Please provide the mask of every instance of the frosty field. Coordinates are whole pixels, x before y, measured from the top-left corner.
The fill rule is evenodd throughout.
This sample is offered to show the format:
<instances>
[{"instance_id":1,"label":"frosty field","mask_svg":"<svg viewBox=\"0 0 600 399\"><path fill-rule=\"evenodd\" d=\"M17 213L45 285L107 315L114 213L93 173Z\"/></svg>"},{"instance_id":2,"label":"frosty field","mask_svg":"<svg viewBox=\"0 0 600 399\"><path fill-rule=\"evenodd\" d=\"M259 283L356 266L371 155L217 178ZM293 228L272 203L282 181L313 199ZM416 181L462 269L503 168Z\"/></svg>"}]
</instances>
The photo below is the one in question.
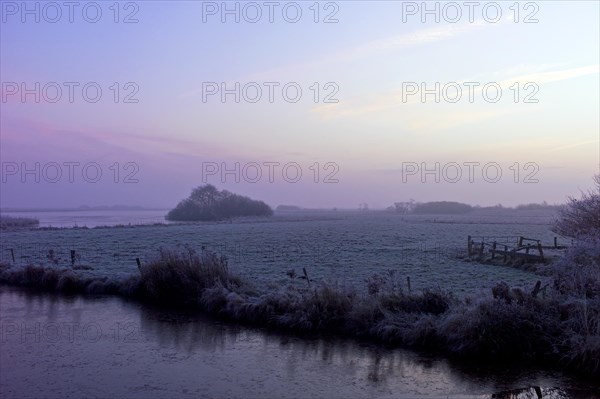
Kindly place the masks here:
<instances>
[{"instance_id":1,"label":"frosty field","mask_svg":"<svg viewBox=\"0 0 600 399\"><path fill-rule=\"evenodd\" d=\"M311 280L335 282L340 284L363 286L364 279L374 273L394 270L402 278L410 277L413 290L439 286L456 294L473 293L503 280L512 286L532 286L541 276L508 266L482 264L465 259L467 236L523 236L541 239L543 243L550 244L555 236L550 229L551 214L522 213L506 211L506 213L476 213L463 216L405 216L381 212L358 213L348 212L281 213L270 219L234 221L230 223L205 223L170 225L149 225L91 228L31 229L2 232L1 262L12 263L11 248L17 265L42 264L71 268L70 250L76 250L76 274L83 276L105 276L117 279L137 274L136 257L144 262L154 257L158 249L188 245L200 252L204 248L227 257L231 269L260 287L272 284L307 284L302 279L290 279L287 272L293 269L298 277L303 275L302 268L306 269Z\"/></svg>"}]
</instances>

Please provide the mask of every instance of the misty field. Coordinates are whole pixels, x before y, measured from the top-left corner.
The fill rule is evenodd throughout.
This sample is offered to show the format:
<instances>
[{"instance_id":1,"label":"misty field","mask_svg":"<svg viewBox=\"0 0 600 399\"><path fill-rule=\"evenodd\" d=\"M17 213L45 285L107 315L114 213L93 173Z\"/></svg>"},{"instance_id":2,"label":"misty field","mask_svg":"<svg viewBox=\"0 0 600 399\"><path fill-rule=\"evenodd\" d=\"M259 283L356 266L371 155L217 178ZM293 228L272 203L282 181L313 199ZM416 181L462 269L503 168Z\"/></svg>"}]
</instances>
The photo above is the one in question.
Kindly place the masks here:
<instances>
[{"instance_id":1,"label":"misty field","mask_svg":"<svg viewBox=\"0 0 600 399\"><path fill-rule=\"evenodd\" d=\"M467 236L523 236L540 239L549 245L555 235L549 230L550 215L541 213L474 214L462 216L405 216L381 212L359 213L325 212L312 214L279 214L270 219L241 220L230 223L203 223L172 225L125 226L100 228L39 229L4 231L0 261L11 265L13 253L16 265L39 264L72 268L71 250L75 250L74 273L82 277L106 277L119 279L138 274L136 258L140 258L142 264L155 257L159 249L188 246L201 253L202 249L226 256L231 270L259 286L286 284L306 285L306 281L298 278L305 267L311 281L361 286L371 274L393 270L403 278L410 277L413 290L438 287L451 290L458 295L489 288L501 280L512 286L531 286L542 277L530 272L507 266L482 264L465 258Z\"/></svg>"}]
</instances>

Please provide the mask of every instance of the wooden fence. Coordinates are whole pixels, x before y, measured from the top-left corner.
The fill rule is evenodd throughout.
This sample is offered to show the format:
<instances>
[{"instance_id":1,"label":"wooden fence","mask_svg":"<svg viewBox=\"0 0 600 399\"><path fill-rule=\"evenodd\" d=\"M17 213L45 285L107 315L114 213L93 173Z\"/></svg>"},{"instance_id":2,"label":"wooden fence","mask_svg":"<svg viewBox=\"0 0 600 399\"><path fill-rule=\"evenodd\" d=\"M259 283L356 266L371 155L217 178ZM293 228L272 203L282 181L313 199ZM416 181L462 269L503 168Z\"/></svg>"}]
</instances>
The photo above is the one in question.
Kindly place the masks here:
<instances>
[{"instance_id":1,"label":"wooden fence","mask_svg":"<svg viewBox=\"0 0 600 399\"><path fill-rule=\"evenodd\" d=\"M553 245L542 245L541 240L519 236L474 237L473 237L468 235L468 257L477 256L484 261L489 254L489 260L501 259L506 263L509 261L519 260L527 262L545 262L544 249L565 249L569 246L558 244L558 238L554 237Z\"/></svg>"}]
</instances>

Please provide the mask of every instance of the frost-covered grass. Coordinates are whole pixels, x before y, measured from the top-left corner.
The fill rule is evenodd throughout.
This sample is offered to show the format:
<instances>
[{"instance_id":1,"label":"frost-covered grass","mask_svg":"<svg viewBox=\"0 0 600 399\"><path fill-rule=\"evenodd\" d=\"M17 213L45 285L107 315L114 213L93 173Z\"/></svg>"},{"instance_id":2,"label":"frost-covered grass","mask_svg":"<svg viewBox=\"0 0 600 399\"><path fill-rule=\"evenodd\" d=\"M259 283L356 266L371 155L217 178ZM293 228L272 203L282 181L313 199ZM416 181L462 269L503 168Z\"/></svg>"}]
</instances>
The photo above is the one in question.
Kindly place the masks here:
<instances>
[{"instance_id":1,"label":"frost-covered grass","mask_svg":"<svg viewBox=\"0 0 600 399\"><path fill-rule=\"evenodd\" d=\"M465 261L467 236L497 236L520 235L542 239L544 243L551 243L554 237L549 224L508 224L494 223L495 219L486 218L486 224L462 223L437 223L385 213L342 215L335 220L310 217L281 217L271 221L224 224L196 224L92 229L12 230L3 233L0 249L0 261L12 263L10 248L14 251L15 263L21 266L46 262L51 250L58 266L71 267L70 250L74 250L80 258L78 262L94 269L74 271L80 276L97 278L123 278L137 272L136 257L146 264L146 256L161 247L171 248L180 245L188 244L200 252L202 247L226 257L231 270L262 288L273 282L282 284L290 281L286 273L292 269L299 275L305 267L313 281L336 281L341 284L358 285L373 274L394 270L404 280L410 276L413 290L432 289L438 286L460 295L491 288L498 280L506 281L510 286L534 284L538 277L530 272L512 267L485 264ZM306 283L296 278L292 283L300 287ZM499 218L497 222L505 222L507 218Z\"/></svg>"},{"instance_id":2,"label":"frost-covered grass","mask_svg":"<svg viewBox=\"0 0 600 399\"><path fill-rule=\"evenodd\" d=\"M226 260L210 252L203 252L199 255L192 249L188 249L182 252L160 249L158 258L140 267L139 295L152 301L163 305L167 304L196 306L204 291L217 285L233 290L238 289L242 284L241 279L229 272Z\"/></svg>"},{"instance_id":3,"label":"frost-covered grass","mask_svg":"<svg viewBox=\"0 0 600 399\"><path fill-rule=\"evenodd\" d=\"M391 344L437 351L461 357L494 361L549 363L566 366L585 374L598 375L600 368L600 241L579 241L561 261L553 265L553 284L545 287L511 287L503 282L477 296L456 297L452 292L438 288L407 292L401 277L393 271L373 275L363 282L366 287L325 282L298 285L274 282L267 288L258 288L250 281L230 271L225 259L209 252L197 253L189 248L183 251L162 250L141 267L139 275L118 281L94 278L78 278L71 270L45 266L10 267L4 264L0 268L0 282L55 291L118 294L162 305L193 308L223 319L298 333L336 334Z\"/></svg>"}]
</instances>

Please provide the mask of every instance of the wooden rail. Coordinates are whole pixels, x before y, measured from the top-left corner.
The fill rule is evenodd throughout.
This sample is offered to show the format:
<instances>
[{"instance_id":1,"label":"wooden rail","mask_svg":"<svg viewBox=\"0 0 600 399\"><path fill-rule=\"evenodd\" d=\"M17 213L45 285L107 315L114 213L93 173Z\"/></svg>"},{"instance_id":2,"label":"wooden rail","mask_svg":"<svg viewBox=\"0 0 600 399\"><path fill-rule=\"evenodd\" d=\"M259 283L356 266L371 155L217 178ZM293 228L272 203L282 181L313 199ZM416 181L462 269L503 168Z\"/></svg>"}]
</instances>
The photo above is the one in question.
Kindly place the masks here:
<instances>
[{"instance_id":1,"label":"wooden rail","mask_svg":"<svg viewBox=\"0 0 600 399\"><path fill-rule=\"evenodd\" d=\"M537 239L520 236L516 237L507 236L499 237L480 237L476 242L470 234L468 237L468 256L470 257L475 255L484 260L487 254L491 255L490 260L502 257L505 264L509 261L520 260L527 262L545 262L544 249L566 249L567 245L558 245L558 239L554 236L554 245L550 246L545 246L541 244L541 240Z\"/></svg>"}]
</instances>

